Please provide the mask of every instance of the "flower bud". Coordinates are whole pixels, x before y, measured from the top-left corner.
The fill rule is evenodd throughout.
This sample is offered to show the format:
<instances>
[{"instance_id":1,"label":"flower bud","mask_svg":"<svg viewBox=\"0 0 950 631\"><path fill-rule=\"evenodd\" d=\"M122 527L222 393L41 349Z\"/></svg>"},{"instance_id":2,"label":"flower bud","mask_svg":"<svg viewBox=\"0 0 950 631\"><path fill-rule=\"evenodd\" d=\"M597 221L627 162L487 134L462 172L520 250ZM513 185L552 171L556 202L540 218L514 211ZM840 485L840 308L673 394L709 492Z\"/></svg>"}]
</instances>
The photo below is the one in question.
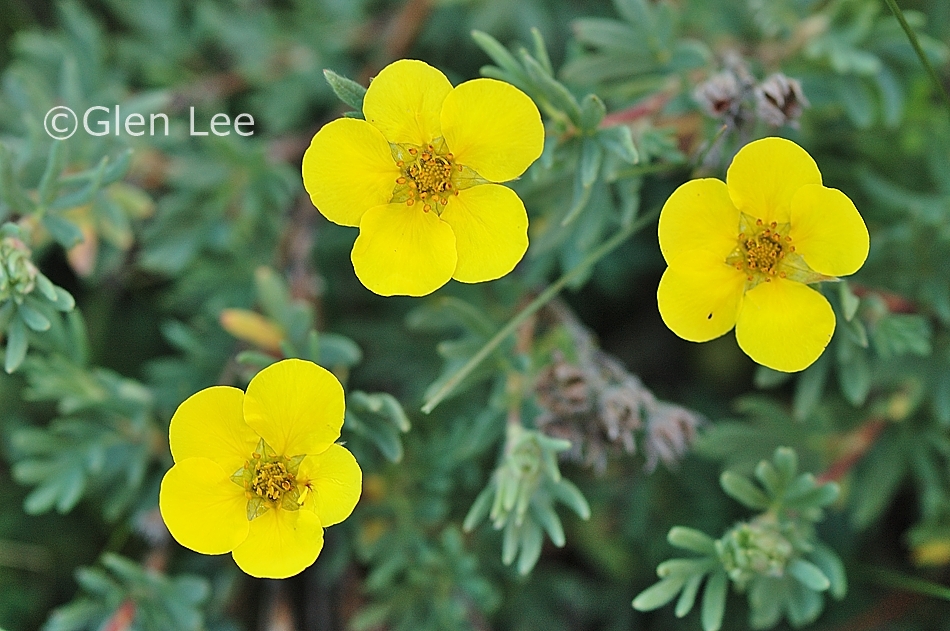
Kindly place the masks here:
<instances>
[{"instance_id":1,"label":"flower bud","mask_svg":"<svg viewBox=\"0 0 950 631\"><path fill-rule=\"evenodd\" d=\"M756 106L757 115L761 120L774 127L780 127L787 124L796 128L803 110L809 103L802 90L800 82L781 73L775 73L766 78L755 90Z\"/></svg>"},{"instance_id":2,"label":"flower bud","mask_svg":"<svg viewBox=\"0 0 950 631\"><path fill-rule=\"evenodd\" d=\"M36 278L39 272L31 259L31 251L20 239L10 236L0 239L0 303L11 298L19 304L25 296L32 292L36 285Z\"/></svg>"},{"instance_id":3,"label":"flower bud","mask_svg":"<svg viewBox=\"0 0 950 631\"><path fill-rule=\"evenodd\" d=\"M731 579L741 587L757 576L782 577L794 550L792 544L780 531L777 524L767 521L757 520L751 522L738 524L716 543L720 558Z\"/></svg>"}]
</instances>

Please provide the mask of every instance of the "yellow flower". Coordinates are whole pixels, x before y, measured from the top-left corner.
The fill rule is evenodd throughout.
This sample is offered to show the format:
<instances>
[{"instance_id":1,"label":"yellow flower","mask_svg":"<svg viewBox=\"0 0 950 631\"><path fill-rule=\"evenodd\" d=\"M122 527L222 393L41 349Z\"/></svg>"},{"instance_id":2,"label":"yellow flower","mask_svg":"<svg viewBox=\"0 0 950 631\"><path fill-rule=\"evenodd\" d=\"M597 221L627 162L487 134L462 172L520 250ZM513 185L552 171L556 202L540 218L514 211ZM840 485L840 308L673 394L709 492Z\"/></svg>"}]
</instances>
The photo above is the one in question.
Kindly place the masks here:
<instances>
[{"instance_id":1,"label":"yellow flower","mask_svg":"<svg viewBox=\"0 0 950 631\"><path fill-rule=\"evenodd\" d=\"M802 371L819 357L832 337L836 319L827 299L807 284L852 274L862 266L868 254L869 238L866 226L851 200L841 191L823 186L819 169L807 152L791 141L779 138L765 138L742 147L729 167L725 183L717 179L697 179L680 186L667 201L660 215L658 232L660 247L668 266L660 282L657 294L660 313L667 326L680 337L700 343L721 336L735 326L738 345L756 362L782 372Z\"/></svg>"},{"instance_id":2,"label":"yellow flower","mask_svg":"<svg viewBox=\"0 0 950 631\"><path fill-rule=\"evenodd\" d=\"M264 369L251 380L246 393L234 387L216 386L199 391L181 404L170 422L169 439L174 465L163 477L159 502L162 515L173 537L184 546L204 554L230 553L241 570L255 577L283 578L297 574L315 561L323 546L323 528L343 521L353 511L361 492L361 469L350 452L335 443L340 434L345 408L342 385L330 372L308 361L288 358Z\"/></svg>"},{"instance_id":3,"label":"yellow flower","mask_svg":"<svg viewBox=\"0 0 950 631\"><path fill-rule=\"evenodd\" d=\"M313 202L323 215L339 225L360 227L351 257L357 277L369 290L382 295L424 295L434 291L453 278L466 284L496 279L510 272L524 255L528 245L527 231L528 219L522 202L512 190L498 184L519 177L542 152L544 131L536 105L522 92L509 84L491 79L474 79L454 87L440 71L418 60L400 60L384 68L368 87L363 103L364 120L344 118L327 123L314 137L302 161L303 180Z\"/></svg>"}]
</instances>

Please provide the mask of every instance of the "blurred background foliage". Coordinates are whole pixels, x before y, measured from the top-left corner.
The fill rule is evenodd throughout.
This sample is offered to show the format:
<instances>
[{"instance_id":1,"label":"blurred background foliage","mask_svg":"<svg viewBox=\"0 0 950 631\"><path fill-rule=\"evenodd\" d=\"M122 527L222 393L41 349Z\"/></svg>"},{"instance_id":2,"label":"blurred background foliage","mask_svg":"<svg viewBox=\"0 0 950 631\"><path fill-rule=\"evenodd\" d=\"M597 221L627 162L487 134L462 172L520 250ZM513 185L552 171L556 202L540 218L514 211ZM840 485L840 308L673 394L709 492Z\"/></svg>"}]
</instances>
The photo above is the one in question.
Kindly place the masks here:
<instances>
[{"instance_id":1,"label":"blurred background foliage","mask_svg":"<svg viewBox=\"0 0 950 631\"><path fill-rule=\"evenodd\" d=\"M4 369L0 381L0 627L8 631L318 629L326 631L728 629L814 626L826 630L950 630L950 459L950 116L900 27L882 0L197 0L114 0L47 2L0 0L0 323ZM364 84L380 67L401 56L425 59L457 82L483 74L511 81L538 102L547 131L543 157L515 184L531 215L531 248L516 272L493 284L452 284L425 299L379 298L358 284L348 258L355 231L330 224L315 211L300 184L299 161L315 130L347 109L324 78L324 68ZM869 224L872 247L866 266L847 282L823 287L838 316L838 329L824 357L800 375L755 368L729 335L701 346L681 341L662 325L653 296L664 265L654 237L657 210L676 186L694 176L719 176L742 144L772 133L794 138L815 157L828 184L849 193ZM157 510L158 483L170 463L166 425L179 402L216 382L244 386L257 370L280 357L304 357L335 371L348 392L343 437L365 471L363 497L352 518L330 531L316 565L286 582L251 580L226 557L196 556L171 541ZM169 135L76 135L56 143L43 131L43 116L56 105L121 107L123 113L168 113ZM945 87L950 81L950 4L942 0L905 0L900 4ZM188 136L189 108L204 122L217 112L253 114L254 136ZM691 556L666 561L678 547Z\"/></svg>"}]
</instances>

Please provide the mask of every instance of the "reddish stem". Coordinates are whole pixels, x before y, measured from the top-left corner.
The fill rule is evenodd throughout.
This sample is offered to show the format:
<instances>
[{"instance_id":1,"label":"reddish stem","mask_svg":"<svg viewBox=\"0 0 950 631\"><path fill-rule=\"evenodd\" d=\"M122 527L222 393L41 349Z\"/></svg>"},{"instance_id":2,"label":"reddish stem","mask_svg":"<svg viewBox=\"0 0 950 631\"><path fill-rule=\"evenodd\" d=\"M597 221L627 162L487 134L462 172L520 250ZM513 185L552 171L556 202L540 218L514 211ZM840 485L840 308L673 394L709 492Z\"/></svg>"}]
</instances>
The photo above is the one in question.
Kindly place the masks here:
<instances>
[{"instance_id":1,"label":"reddish stem","mask_svg":"<svg viewBox=\"0 0 950 631\"><path fill-rule=\"evenodd\" d=\"M818 477L818 483L824 483L839 480L852 469L871 448L887 425L885 419L873 418L854 431L844 437L842 441L847 447L845 453L837 458L826 471Z\"/></svg>"}]
</instances>

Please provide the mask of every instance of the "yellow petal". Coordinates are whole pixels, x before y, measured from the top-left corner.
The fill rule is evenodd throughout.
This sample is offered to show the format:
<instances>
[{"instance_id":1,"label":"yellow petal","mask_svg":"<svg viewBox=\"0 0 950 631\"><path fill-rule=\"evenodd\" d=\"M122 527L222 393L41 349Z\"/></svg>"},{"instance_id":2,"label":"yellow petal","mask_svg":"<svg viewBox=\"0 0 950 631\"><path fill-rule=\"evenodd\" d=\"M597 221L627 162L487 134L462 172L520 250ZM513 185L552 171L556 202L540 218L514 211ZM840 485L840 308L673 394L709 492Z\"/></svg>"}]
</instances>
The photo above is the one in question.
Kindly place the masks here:
<instances>
[{"instance_id":1,"label":"yellow petal","mask_svg":"<svg viewBox=\"0 0 950 631\"><path fill-rule=\"evenodd\" d=\"M173 458L176 463L188 458L199 457L208 458L216 462L230 475L242 467L253 452L259 441L259 436L245 423L243 411L244 393L236 388L225 386L214 386L200 391L184 401L174 414L169 426L169 442Z\"/></svg>"},{"instance_id":2,"label":"yellow petal","mask_svg":"<svg viewBox=\"0 0 950 631\"><path fill-rule=\"evenodd\" d=\"M678 336L689 341L702 342L721 336L734 326L742 299L745 282L743 273L724 263L722 258L705 251L686 252L678 257L675 265L668 268L662 276L657 292L657 300L660 314L665 324Z\"/></svg>"},{"instance_id":3,"label":"yellow petal","mask_svg":"<svg viewBox=\"0 0 950 631\"><path fill-rule=\"evenodd\" d=\"M454 154L458 163L470 167L484 178L494 182L508 181L521 175L541 154L544 142L544 129L538 109L529 97L510 84L492 79L482 78L462 83L449 93L442 106L441 119L442 133L449 150Z\"/></svg>"},{"instance_id":4,"label":"yellow petal","mask_svg":"<svg viewBox=\"0 0 950 631\"><path fill-rule=\"evenodd\" d=\"M325 369L311 362L298 359L285 359L263 369L249 383L244 402L244 416L247 423L280 455L292 457L297 455L322 453L339 437L343 421L345 404L343 388L335 376Z\"/></svg>"},{"instance_id":5,"label":"yellow petal","mask_svg":"<svg viewBox=\"0 0 950 631\"><path fill-rule=\"evenodd\" d=\"M365 121L356 119L342 118L327 124L317 132L303 158L302 171L304 185L315 207L330 221L344 226L358 226L361 217L367 209L390 201L400 173L391 154L389 143L380 131Z\"/></svg>"},{"instance_id":6,"label":"yellow petal","mask_svg":"<svg viewBox=\"0 0 950 631\"><path fill-rule=\"evenodd\" d=\"M384 296L400 295L419 296L429 294L448 282L457 266L456 239L450 226L439 218L435 211L424 212L418 203L410 207L403 203L379 206L368 211L361 221L359 235L354 244L351 257L357 277L371 291Z\"/></svg>"},{"instance_id":7,"label":"yellow petal","mask_svg":"<svg viewBox=\"0 0 950 631\"><path fill-rule=\"evenodd\" d=\"M260 578L286 578L299 573L314 563L323 546L323 527L314 512L305 510L289 511L281 509L270 509L250 522L247 538L233 550L232 556L239 567L249 575Z\"/></svg>"},{"instance_id":8,"label":"yellow petal","mask_svg":"<svg viewBox=\"0 0 950 631\"><path fill-rule=\"evenodd\" d=\"M468 283L482 282L499 278L510 272L522 258L528 246L528 218L523 203L513 190L497 184L483 184L459 191L459 195L452 197L441 217L443 221L450 225L455 236L458 261L453 276L457 280Z\"/></svg>"},{"instance_id":9,"label":"yellow petal","mask_svg":"<svg viewBox=\"0 0 950 631\"><path fill-rule=\"evenodd\" d=\"M661 251L668 264L681 254L701 250L712 252L723 260L737 247L740 214L731 201L726 184L716 178L690 180L676 189L663 206L658 225L658 234Z\"/></svg>"},{"instance_id":10,"label":"yellow petal","mask_svg":"<svg viewBox=\"0 0 950 631\"><path fill-rule=\"evenodd\" d=\"M818 185L805 185L798 190L792 201L790 235L796 250L814 271L831 276L842 276L852 274L862 266L869 252L869 237L866 225L851 200L839 190Z\"/></svg>"},{"instance_id":11,"label":"yellow petal","mask_svg":"<svg viewBox=\"0 0 950 631\"><path fill-rule=\"evenodd\" d=\"M183 546L203 554L222 554L231 551L245 540L248 534L247 505L244 489L230 480L230 473L208 458L187 458L176 463L165 475L161 483L159 502L162 517L171 534Z\"/></svg>"},{"instance_id":12,"label":"yellow petal","mask_svg":"<svg viewBox=\"0 0 950 631\"><path fill-rule=\"evenodd\" d=\"M771 282L760 284L746 293L737 319L736 336L740 347L757 363L782 372L794 372L803 370L813 363L822 353L831 339L835 326L835 316L829 303L820 293L803 284L774 277Z\"/></svg>"},{"instance_id":13,"label":"yellow petal","mask_svg":"<svg viewBox=\"0 0 950 631\"><path fill-rule=\"evenodd\" d=\"M776 137L769 137L745 145L736 155L727 172L727 184L732 201L739 210L767 222L785 223L789 221L791 202L799 188L807 184L821 184L821 175L815 162L807 152L792 141Z\"/></svg>"},{"instance_id":14,"label":"yellow petal","mask_svg":"<svg viewBox=\"0 0 950 631\"><path fill-rule=\"evenodd\" d=\"M388 65L372 80L364 97L363 110L366 120L379 129L390 143L427 144L441 135L439 119L443 101L452 89L451 84L442 72L421 61L403 59Z\"/></svg>"},{"instance_id":15,"label":"yellow petal","mask_svg":"<svg viewBox=\"0 0 950 631\"><path fill-rule=\"evenodd\" d=\"M281 343L286 335L274 321L258 313L244 309L228 308L221 311L219 320L223 328L234 337L252 344L262 349L277 353L281 352Z\"/></svg>"},{"instance_id":16,"label":"yellow petal","mask_svg":"<svg viewBox=\"0 0 950 631\"><path fill-rule=\"evenodd\" d=\"M351 514L361 496L362 475L361 470L354 456L344 447L334 444L323 453L305 458L300 466L297 478L299 483L310 488L310 492L305 501L305 506L317 514L324 528L341 522Z\"/></svg>"}]
</instances>

